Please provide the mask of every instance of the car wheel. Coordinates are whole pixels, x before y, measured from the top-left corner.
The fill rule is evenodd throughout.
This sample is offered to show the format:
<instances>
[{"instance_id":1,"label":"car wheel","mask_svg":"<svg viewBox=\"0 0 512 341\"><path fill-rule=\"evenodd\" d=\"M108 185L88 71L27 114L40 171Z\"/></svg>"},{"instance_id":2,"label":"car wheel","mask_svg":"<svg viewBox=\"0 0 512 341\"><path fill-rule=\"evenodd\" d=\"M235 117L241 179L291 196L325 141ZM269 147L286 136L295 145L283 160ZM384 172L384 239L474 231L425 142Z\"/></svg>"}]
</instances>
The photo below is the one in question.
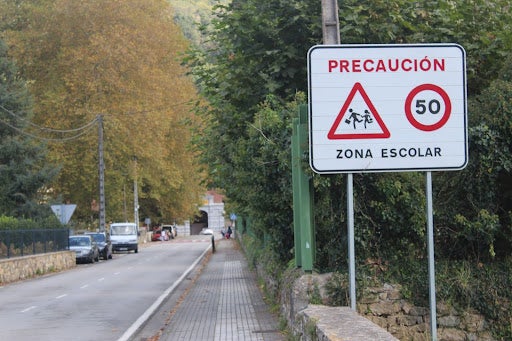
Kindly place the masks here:
<instances>
[{"instance_id":1,"label":"car wheel","mask_svg":"<svg viewBox=\"0 0 512 341\"><path fill-rule=\"evenodd\" d=\"M134 253L138 253L138 249L137 247L134 251Z\"/></svg>"}]
</instances>

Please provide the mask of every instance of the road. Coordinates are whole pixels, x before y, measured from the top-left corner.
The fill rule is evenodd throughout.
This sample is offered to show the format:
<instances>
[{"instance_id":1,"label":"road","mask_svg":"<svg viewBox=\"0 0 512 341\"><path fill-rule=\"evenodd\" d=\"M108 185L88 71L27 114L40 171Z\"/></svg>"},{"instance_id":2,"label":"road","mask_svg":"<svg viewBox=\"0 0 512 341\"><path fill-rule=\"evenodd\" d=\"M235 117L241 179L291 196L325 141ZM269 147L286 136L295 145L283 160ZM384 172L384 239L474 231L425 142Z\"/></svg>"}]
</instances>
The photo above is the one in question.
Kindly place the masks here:
<instances>
[{"instance_id":1,"label":"road","mask_svg":"<svg viewBox=\"0 0 512 341\"><path fill-rule=\"evenodd\" d=\"M80 264L74 269L0 287L0 340L15 340L19 341L32 340L124 340L149 318L152 312L179 283L198 261L211 245L211 240L205 236L195 236L195 238L182 237L168 242L155 242L147 247L139 247L139 254L115 253L114 259L92 264Z\"/></svg>"}]
</instances>

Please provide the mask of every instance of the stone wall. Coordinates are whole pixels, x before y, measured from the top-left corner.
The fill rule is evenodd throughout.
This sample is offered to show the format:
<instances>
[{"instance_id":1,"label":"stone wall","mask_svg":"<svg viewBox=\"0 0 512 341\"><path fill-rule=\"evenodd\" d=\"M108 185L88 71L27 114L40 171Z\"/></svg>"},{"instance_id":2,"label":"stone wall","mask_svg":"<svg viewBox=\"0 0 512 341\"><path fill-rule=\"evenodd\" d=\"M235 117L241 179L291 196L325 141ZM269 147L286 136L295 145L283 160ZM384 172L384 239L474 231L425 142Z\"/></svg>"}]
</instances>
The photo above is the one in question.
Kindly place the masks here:
<instances>
[{"instance_id":1,"label":"stone wall","mask_svg":"<svg viewBox=\"0 0 512 341\"><path fill-rule=\"evenodd\" d=\"M314 341L318 340L325 341L345 340L358 341L378 340L383 341L396 341L397 339L390 333L370 320L363 317L355 311L347 307L332 307L310 303L316 300L323 301L322 297L326 297L324 287L330 275L312 275L306 274L298 277L300 270L296 270L295 273L289 273L287 278L282 281L286 284L281 287L280 295L281 313L287 320L288 325L294 336L303 341ZM277 286L274 280L264 273L263 268L258 268L259 276L266 279L267 284L275 289Z\"/></svg>"},{"instance_id":2,"label":"stone wall","mask_svg":"<svg viewBox=\"0 0 512 341\"><path fill-rule=\"evenodd\" d=\"M430 312L429 308L415 306L404 300L400 292L400 286L386 284L381 288L366 288L363 292L363 297L358 303L357 308L359 312L364 313L365 317L384 328L401 340L423 340L430 339ZM488 325L483 316L473 311L458 311L444 302L437 302L437 336L439 341L464 341L469 340L490 341L494 340L488 329Z\"/></svg>"},{"instance_id":3,"label":"stone wall","mask_svg":"<svg viewBox=\"0 0 512 341\"><path fill-rule=\"evenodd\" d=\"M9 283L34 277L35 276L53 272L60 271L72 268L76 266L76 257L74 252L70 251L60 251L62 252L57 252L4 259L0 260L0 286Z\"/></svg>"},{"instance_id":4,"label":"stone wall","mask_svg":"<svg viewBox=\"0 0 512 341\"><path fill-rule=\"evenodd\" d=\"M321 305L308 305L308 307L298 312L293 327L293 332L294 336L298 337L303 341L336 341L340 340L361 341L398 341L395 337L348 307L329 307Z\"/></svg>"},{"instance_id":5,"label":"stone wall","mask_svg":"<svg viewBox=\"0 0 512 341\"><path fill-rule=\"evenodd\" d=\"M281 288L281 309L293 331L294 335L299 335L302 340L339 340L348 335L353 335L347 339L356 340L383 340L394 339L412 341L422 341L430 339L430 315L429 308L415 306L403 299L400 291L401 287L387 284L378 288L367 288L362 291L363 298L357 302L357 310L359 314L345 307L331 307L327 306L330 300L325 289L325 285L330 278L330 274L303 274L296 270L295 278L287 278L284 282L290 283L288 288ZM484 317L473 311L458 311L444 302L437 302L437 341L494 341ZM316 339L307 336L316 330ZM267 276L259 269L260 276ZM311 302L319 303L324 305L312 305ZM312 322L316 324L316 329L312 326ZM271 285L275 285L274 281L270 280ZM320 332L327 329L328 333ZM314 307L313 314L310 310Z\"/></svg>"},{"instance_id":6,"label":"stone wall","mask_svg":"<svg viewBox=\"0 0 512 341\"><path fill-rule=\"evenodd\" d=\"M322 340L320 341L357 340L394 340L421 341L430 340L430 317L429 308L415 306L404 299L400 291L401 286L387 284L378 288L366 288L362 290L362 298L357 303L357 312L345 307L329 307L330 300L326 291L326 285L332 274L305 274L299 269L287 271L279 281L273 275L266 272L262 265L255 263L258 275L265 283L265 289L278 298L281 310L281 316L287 320L288 326L296 337L303 341ZM483 316L472 310L459 311L445 302L437 302L437 341L495 341ZM245 245L239 239L243 250Z\"/></svg>"},{"instance_id":7,"label":"stone wall","mask_svg":"<svg viewBox=\"0 0 512 341\"><path fill-rule=\"evenodd\" d=\"M208 221L207 222L207 226L214 231L218 232L225 228L224 208L224 204L222 201L218 202L215 200L216 196L212 194L207 194L205 197L205 204L198 209L204 212L207 214Z\"/></svg>"}]
</instances>

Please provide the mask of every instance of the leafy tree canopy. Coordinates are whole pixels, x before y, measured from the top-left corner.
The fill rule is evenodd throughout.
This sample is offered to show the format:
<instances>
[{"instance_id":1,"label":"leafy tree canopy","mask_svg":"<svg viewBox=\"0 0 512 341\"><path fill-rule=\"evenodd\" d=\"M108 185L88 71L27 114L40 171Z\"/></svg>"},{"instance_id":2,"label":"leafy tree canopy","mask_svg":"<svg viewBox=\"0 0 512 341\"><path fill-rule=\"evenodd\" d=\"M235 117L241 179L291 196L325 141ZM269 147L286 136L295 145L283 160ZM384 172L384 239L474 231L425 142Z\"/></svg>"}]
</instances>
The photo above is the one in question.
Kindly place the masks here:
<instances>
[{"instance_id":1,"label":"leafy tree canopy","mask_svg":"<svg viewBox=\"0 0 512 341\"><path fill-rule=\"evenodd\" d=\"M45 145L23 133L24 128L26 128L31 117L33 103L25 82L20 76L14 62L8 57L6 45L0 39L0 213L16 217L38 218L48 216L51 212L48 207L41 207L38 203L42 198L44 188L55 174L55 169L45 163L46 150Z\"/></svg>"},{"instance_id":2,"label":"leafy tree canopy","mask_svg":"<svg viewBox=\"0 0 512 341\"><path fill-rule=\"evenodd\" d=\"M12 48L12 55L18 61L22 74L31 81L30 91L35 95L35 109L34 122L41 126L70 131L79 127L90 127L91 131L76 140L58 135L60 142L50 144L52 161L62 165L62 169L52 187L53 193L64 201L78 204L75 217L90 222L97 214L93 207L98 198L98 133L89 125L99 114L104 116L105 185L107 214L109 220L132 220L124 208L133 206L132 186L134 178L139 185L140 218L149 217L154 221L189 218L193 215L203 191L200 185L201 176L194 162L196 152L188 148L191 132L199 128L188 104L198 99L193 83L186 77L184 68L180 65L179 54L187 48L187 42L173 20L173 13L165 0L91 1L21 1L0 3L3 13L11 13L10 19L5 24L3 33Z\"/></svg>"},{"instance_id":3,"label":"leafy tree canopy","mask_svg":"<svg viewBox=\"0 0 512 341\"><path fill-rule=\"evenodd\" d=\"M322 43L321 30L320 3L309 1L235 1L228 5L216 7L212 24L204 33L210 38L211 49L193 51L188 61L200 90L208 98L210 106L196 108L207 123L207 136L198 142L203 150L203 160L211 167L210 182L225 189L233 205L259 218L252 220L262 232L272 234L276 228L292 233L292 223L289 163L290 114L286 123L260 119L261 106L271 97L275 110L285 110L287 102L292 103L297 93L307 89L306 64L307 50L313 45ZM487 93L487 88L499 77L512 43L510 32L511 13L509 1L422 1L392 0L364 1L348 0L339 3L341 43L428 43L453 42L461 44L467 51L468 79L468 94L471 99ZM507 148L491 149L497 131L474 130L470 127L471 151L481 146L484 150L482 156L497 165L503 160L501 176L488 170L497 168L480 168L476 153L471 152L469 167L463 172L436 173L434 179L436 202L436 224L440 230L440 249L450 250L446 256L461 257L469 254L483 256L488 255L501 231L495 199L506 178L508 159ZM424 243L424 179L420 173L405 174L365 174L355 177L358 244L371 255L375 251L395 257L405 254L415 255ZM315 186L315 213L318 247L317 265L319 269L335 269L347 256L338 248L344 237L345 186L343 176L319 176L311 173ZM261 136L252 131L265 132L266 141L278 141L283 151L266 160L266 167L258 167L253 160L259 159ZM273 239L276 251L286 258L292 257L282 246L287 245L287 233ZM479 183L473 189L465 185L476 175ZM470 106L470 124L479 118ZM501 129L507 126L506 116L499 116ZM473 232L477 231L478 238L468 244ZM507 216L508 208L503 207L502 219ZM505 103L492 98L488 103ZM486 115L490 112L484 107L480 112ZM273 225L265 218L272 215ZM259 182L260 176L267 179L265 183ZM485 140L479 141L475 138L480 135ZM506 142L507 134L499 139ZM267 175L271 166L274 173ZM305 161L304 168L311 172Z\"/></svg>"}]
</instances>

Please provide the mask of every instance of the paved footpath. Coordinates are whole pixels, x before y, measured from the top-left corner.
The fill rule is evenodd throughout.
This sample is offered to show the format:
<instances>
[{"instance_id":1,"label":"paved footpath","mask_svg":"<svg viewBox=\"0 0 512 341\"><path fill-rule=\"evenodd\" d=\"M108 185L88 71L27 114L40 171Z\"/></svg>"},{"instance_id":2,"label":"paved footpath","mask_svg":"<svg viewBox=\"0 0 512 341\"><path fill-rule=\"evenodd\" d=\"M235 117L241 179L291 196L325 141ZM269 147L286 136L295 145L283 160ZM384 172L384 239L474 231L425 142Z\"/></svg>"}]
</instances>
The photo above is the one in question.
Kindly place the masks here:
<instances>
[{"instance_id":1,"label":"paved footpath","mask_svg":"<svg viewBox=\"0 0 512 341\"><path fill-rule=\"evenodd\" d=\"M269 308L265 303L258 287L255 273L249 270L247 262L236 241L223 239L216 242L216 252L212 254L208 262L193 286L175 311L160 335L159 340L172 341L182 340L197 341L203 340L208 341L282 341L286 339L278 330L278 316L270 313Z\"/></svg>"}]
</instances>

